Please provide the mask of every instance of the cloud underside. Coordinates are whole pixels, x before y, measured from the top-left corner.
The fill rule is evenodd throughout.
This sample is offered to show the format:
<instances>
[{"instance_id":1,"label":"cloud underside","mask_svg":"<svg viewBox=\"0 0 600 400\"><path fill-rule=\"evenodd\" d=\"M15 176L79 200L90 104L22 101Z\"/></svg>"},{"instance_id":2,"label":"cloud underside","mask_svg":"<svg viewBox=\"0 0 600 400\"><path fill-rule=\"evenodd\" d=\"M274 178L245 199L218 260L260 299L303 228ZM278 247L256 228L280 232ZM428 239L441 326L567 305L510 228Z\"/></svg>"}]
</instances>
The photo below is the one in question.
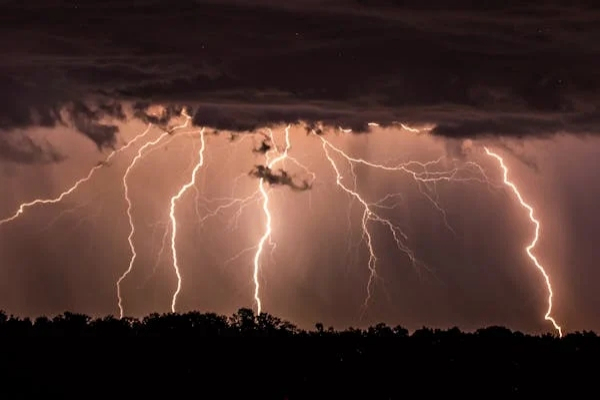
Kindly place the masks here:
<instances>
[{"instance_id":1,"label":"cloud underside","mask_svg":"<svg viewBox=\"0 0 600 400\"><path fill-rule=\"evenodd\" d=\"M37 126L70 125L102 147L113 145L119 128L110 120L125 119L123 104L134 104L134 117L148 119L147 104L165 104L171 115L187 106L195 125L230 131L250 131L267 125L305 121L367 132L368 122L436 125L433 134L459 138L493 135L525 137L561 133L596 134L599 118L600 11L583 2L561 5L555 2L540 8L509 2L485 2L486 7L473 8L458 2L452 12L433 2L416 2L328 0L238 2L229 0L214 4L204 1L185 1L176 4L160 1L88 2L75 8L62 0L24 5L9 2L5 7L6 22L0 26L0 130L11 131Z\"/></svg>"}]
</instances>

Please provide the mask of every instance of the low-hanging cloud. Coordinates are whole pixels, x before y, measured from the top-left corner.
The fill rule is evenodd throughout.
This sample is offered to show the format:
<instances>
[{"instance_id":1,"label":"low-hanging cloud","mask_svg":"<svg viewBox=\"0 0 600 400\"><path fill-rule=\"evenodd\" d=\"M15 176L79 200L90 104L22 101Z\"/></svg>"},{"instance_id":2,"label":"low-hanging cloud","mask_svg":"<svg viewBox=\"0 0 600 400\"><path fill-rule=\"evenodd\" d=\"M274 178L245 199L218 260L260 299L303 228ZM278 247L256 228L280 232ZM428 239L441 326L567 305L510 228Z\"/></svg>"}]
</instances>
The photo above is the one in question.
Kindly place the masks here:
<instances>
[{"instance_id":1,"label":"low-hanging cloud","mask_svg":"<svg viewBox=\"0 0 600 400\"><path fill-rule=\"evenodd\" d=\"M39 143L27 135L14 134L0 136L0 160L21 164L44 164L60 162L65 160L66 156L62 154L56 149L49 142L45 141Z\"/></svg>"},{"instance_id":2,"label":"low-hanging cloud","mask_svg":"<svg viewBox=\"0 0 600 400\"><path fill-rule=\"evenodd\" d=\"M282 186L287 186L295 191L303 191L311 189L311 183L307 180L302 180L301 183L295 181L293 176L289 175L289 173L283 169L279 169L278 171L273 171L269 166L257 165L250 171L249 175L263 180L271 186L279 185Z\"/></svg>"},{"instance_id":3,"label":"low-hanging cloud","mask_svg":"<svg viewBox=\"0 0 600 400\"><path fill-rule=\"evenodd\" d=\"M290 1L186 1L175 4L165 1L87 2L75 5L65 0L4 3L0 39L0 130L7 131L29 127L70 124L101 148L113 145L119 128L106 118L124 119L123 104L132 104L134 118L165 125L186 106L195 124L230 131L249 131L274 124L304 121L366 132L370 120L384 125L396 122L435 124L432 134L456 138L496 135L521 137L551 135L559 132L594 134L600 118L599 106L600 73L596 67L600 57L600 10L584 2L544 4L544 8L515 2L485 2L486 7L459 2L451 12L435 2L407 2L358 0ZM150 104L163 104L168 112L156 117L145 111Z\"/></svg>"}]
</instances>

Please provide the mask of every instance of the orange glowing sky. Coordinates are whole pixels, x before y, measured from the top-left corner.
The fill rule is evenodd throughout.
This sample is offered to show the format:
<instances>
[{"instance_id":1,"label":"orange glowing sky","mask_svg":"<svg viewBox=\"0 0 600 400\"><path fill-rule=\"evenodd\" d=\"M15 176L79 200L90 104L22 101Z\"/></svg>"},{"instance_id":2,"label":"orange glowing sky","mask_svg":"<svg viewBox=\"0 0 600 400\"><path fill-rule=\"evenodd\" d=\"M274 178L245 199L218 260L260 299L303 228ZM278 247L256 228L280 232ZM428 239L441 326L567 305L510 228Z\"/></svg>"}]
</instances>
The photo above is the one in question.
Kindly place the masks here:
<instances>
[{"instance_id":1,"label":"orange glowing sky","mask_svg":"<svg viewBox=\"0 0 600 400\"><path fill-rule=\"evenodd\" d=\"M530 4L510 2L413 2L337 0L251 0L197 0L176 6L166 1L54 1L4 2L0 34L0 235L0 308L19 315L51 314L69 310L97 315L120 314L115 285L120 276L123 315L191 309L229 313L241 307L257 307L256 285L262 309L307 327L317 321L340 327L383 321L413 327L428 326L472 328L495 324L533 332L553 330L545 316L548 287L525 250L534 232L527 212L510 186L504 185L501 165L484 151L485 146L503 158L511 179L541 225L534 253L551 278L555 317L566 330L600 329L597 258L599 171L600 79L597 68L600 10L585 2ZM410 173L373 168L373 164L392 165L408 161L431 162L444 156L438 168L479 164L491 183L452 181L418 186ZM291 146L287 154L314 173L315 177L289 159L284 173L263 168L268 162L259 149L269 127L280 146L289 123ZM16 219L2 225L23 203L38 198L54 198L95 167L94 176L61 202L30 207ZM162 129L180 132L144 154L123 181L125 171L146 141L158 139ZM154 125L148 137L100 164L110 151L121 148L150 125ZM400 250L395 231L420 262L413 262ZM203 148L200 137L177 127L205 130ZM259 179L279 183L262 193ZM313 134L325 126L327 146ZM363 239L370 237L374 256L371 261ZM391 192L396 203L375 204ZM175 269L181 273L181 290L173 297L177 287ZM270 160L283 155L281 147L268 154ZM301 190L310 175L311 190Z\"/></svg>"},{"instance_id":2,"label":"orange glowing sky","mask_svg":"<svg viewBox=\"0 0 600 400\"><path fill-rule=\"evenodd\" d=\"M437 184L437 195L455 235L445 227L441 214L419 192L413 181L404 174L356 166L357 190L370 202L390 193L399 193L397 205L383 212L407 233L410 247L425 266L415 268L407 257L395 250L385 229L376 226L372 229L381 280L375 283L369 307L361 319L361 308L368 279L367 250L360 242L360 207L335 186L335 177L317 137L308 135L302 126L290 127L291 155L317 175L312 190L297 193L286 187L274 187L269 191L274 249L262 252L260 279L263 310L308 325L318 320L340 326L360 325L383 320L413 327L457 325L466 329L495 323L529 331L549 331L543 320L545 295L544 284L522 251L531 238L532 227L511 192L476 182ZM66 309L93 314L117 314L114 282L126 269L129 258L127 210L120 178L144 141L120 154L62 204L30 208L20 219L0 228L0 256L3 266L0 299L8 311L26 315L51 314ZM531 203L542 226L536 254L552 278L556 318L569 330L595 326L593 311L586 301L593 293L576 290L582 281L572 279L575 269L580 277L588 268L581 257L578 265L570 260L579 251L576 237L560 186L564 178L585 172L557 161L556 155L566 148L592 160L590 145L597 141L562 137L538 143L530 141L473 141L468 145L396 128L374 128L370 134L358 135L328 132L326 139L350 155L386 164L412 160L427 162L446 155L481 164L494 185L502 183L501 169L482 152L485 144L504 156L512 180ZM255 164L264 163L264 156L251 151L259 146L263 136L241 133L233 142L227 132L207 133L204 165L198 171L195 187L182 198L177 212L178 228L177 246L183 282L178 302L180 311L194 309L229 313L241 306L253 306L253 248L264 232L264 217L260 197L255 197L236 218L234 206L200 224L200 219L231 197L243 198L256 192L258 180L247 175ZM139 160L129 177L137 260L122 286L125 314L138 316L155 311L169 311L175 280L168 244L159 255L169 224L169 200L189 178L200 148L197 136L183 133ZM42 166L2 165L2 187L11 187L11 196L2 199L3 216L13 212L21 200L58 193L82 176L102 158L94 147L72 135L69 141L63 140L65 129L30 132L38 141L42 136L74 156L59 164ZM145 129L144 124L132 122L122 127L123 144ZM290 162L285 170L302 178L307 172ZM284 125L272 128L277 142L284 145ZM147 140L159 138L160 130L156 129ZM351 172L340 162L344 174ZM456 147L467 151L459 156Z\"/></svg>"}]
</instances>

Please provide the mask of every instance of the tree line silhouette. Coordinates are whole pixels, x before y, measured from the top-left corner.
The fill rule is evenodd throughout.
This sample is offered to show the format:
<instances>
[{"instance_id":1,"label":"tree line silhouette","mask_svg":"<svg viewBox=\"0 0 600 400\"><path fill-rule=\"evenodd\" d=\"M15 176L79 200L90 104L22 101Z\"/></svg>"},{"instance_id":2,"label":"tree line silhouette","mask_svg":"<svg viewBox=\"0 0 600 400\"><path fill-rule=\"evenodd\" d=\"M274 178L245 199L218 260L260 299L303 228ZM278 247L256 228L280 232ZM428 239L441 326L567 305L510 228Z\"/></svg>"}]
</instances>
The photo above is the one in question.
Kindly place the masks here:
<instances>
[{"instance_id":1,"label":"tree line silhouette","mask_svg":"<svg viewBox=\"0 0 600 400\"><path fill-rule=\"evenodd\" d=\"M560 338L550 334L530 335L495 326L466 333L454 328L444 330L423 328L411 333L401 326L392 327L382 323L364 329L352 328L336 330L319 323L311 330L300 329L292 323L265 313L257 315L250 309L242 308L229 317L213 313L151 314L142 319L106 317L94 319L86 315L67 312L52 318L40 317L33 320L0 314L0 382L4 383L0 392L10 398L54 395L62 398L110 396L117 397L192 396L196 398L317 399L323 398L390 399L437 395L484 396L554 396L598 393L595 383L600 357L600 340L594 332L574 332ZM232 338L260 338L256 340L232 340Z\"/></svg>"}]
</instances>

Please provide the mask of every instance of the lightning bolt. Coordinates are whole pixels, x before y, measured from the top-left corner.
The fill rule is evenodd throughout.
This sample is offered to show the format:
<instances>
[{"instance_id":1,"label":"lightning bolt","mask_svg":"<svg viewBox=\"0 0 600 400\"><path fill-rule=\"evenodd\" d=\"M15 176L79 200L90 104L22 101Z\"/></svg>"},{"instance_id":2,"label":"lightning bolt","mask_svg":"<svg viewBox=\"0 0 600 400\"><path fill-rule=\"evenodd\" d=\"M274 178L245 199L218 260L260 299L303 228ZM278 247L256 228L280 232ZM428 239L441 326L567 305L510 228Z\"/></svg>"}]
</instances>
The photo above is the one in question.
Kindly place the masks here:
<instances>
[{"instance_id":1,"label":"lightning bolt","mask_svg":"<svg viewBox=\"0 0 600 400\"><path fill-rule=\"evenodd\" d=\"M185 122L170 129L163 129L163 133L156 139L148 142L139 148L136 155L128 166L123 176L122 181L124 189L124 197L127 204L126 214L127 214L130 231L127 239L131 253L131 255L128 267L118 279L116 283L119 313L122 319L124 315L123 300L121 292L121 285L124 280L131 272L137 257L137 253L133 242L133 238L135 234L135 226L133 221L132 208L132 204L129 193L128 177L135 166L143 157L148 155L150 151L155 150L157 145L164 139L178 130L185 128L189 125L191 118L187 113L185 107L181 113L185 118Z\"/></svg>"},{"instance_id":2,"label":"lightning bolt","mask_svg":"<svg viewBox=\"0 0 600 400\"><path fill-rule=\"evenodd\" d=\"M96 172L105 166L115 156L119 153L127 149L139 140L145 137L150 131L152 124L149 124L146 129L135 137L125 145L111 152L105 159L105 160L99 163L91 169L87 175L77 181L68 189L64 191L54 198L42 199L39 198L29 202L23 203L19 206L17 211L11 216L4 219L0 220L0 226L16 219L25 212L25 210L36 205L55 204L61 202L66 197L77 190L80 186L90 180Z\"/></svg>"},{"instance_id":3,"label":"lightning bolt","mask_svg":"<svg viewBox=\"0 0 600 400\"><path fill-rule=\"evenodd\" d=\"M361 228L362 232L361 241L365 243L369 256L367 264L369 276L366 286L366 296L362 307L366 309L372 297L375 282L381 279L377 271L378 258L375 250L374 235L371 224L376 223L382 225L392 236L398 249L406 255L414 267L421 263L407 244L409 238L400 227L379 213L392 207L385 202L401 195L392 193L376 201L368 201L359 193L355 167L359 165L384 171L401 172L411 177L420 191L442 215L447 228L454 232L447 221L445 211L437 200L436 183L441 182L461 182L474 181L491 184L485 173L477 163L469 162L441 171L431 169L440 163L442 158L424 163L413 161L392 165L379 164L351 156L314 131L311 132L321 140L323 151L336 177L336 185L352 199L360 203L362 209ZM270 208L270 189L266 177L260 177L257 190L246 198L220 199L229 201L198 220L202 223L227 208L238 206L236 220L246 206L254 202L260 202L264 220L264 230L256 245L243 251L255 250L253 261L254 300L259 315L262 311L261 288L260 284L261 260L268 243L274 251L276 243L271 243L273 217ZM124 316L121 284L131 272L138 256L133 240L136 233L132 212L132 204L128 182L131 172L142 158L148 156L165 137L180 129L187 127L191 119L184 108L181 115L186 118L185 123L171 128L166 127L159 137L142 145L124 173L122 180L130 230L127 239L131 253L127 268L117 281L116 285L120 318ZM206 140L203 127L199 133L201 145L198 151L198 159L194 166L189 179L170 200L170 241L173 268L177 279L177 286L172 296L171 311L176 312L177 299L182 287L182 278L176 246L178 234L176 212L176 206L190 188L196 188L196 178L205 161ZM544 277L548 293L548 307L544 319L552 323L561 338L562 329L552 316L553 292L549 276L533 253L539 239L540 223L535 217L533 208L524 201L516 185L508 179L508 170L501 156L484 147L486 154L497 160L503 172L503 184L512 190L522 207L528 211L530 221L535 227L535 235L525 250L529 258ZM59 203L93 177L95 173L103 167L119 153L146 137L152 128L152 124L148 124L147 128L123 146L112 151L106 158L91 169L86 176L78 180L69 188L54 198L40 198L21 204L14 214L0 221L0 226L18 218L29 208L38 205ZM291 148L290 129L289 124L285 129L285 144L282 149L276 146L272 131L268 130L269 138L273 145L265 154L265 162L270 170L278 164L290 161L310 172L289 154ZM350 168L351 184L347 183L338 163L342 158ZM416 133L421 131L399 122L401 129ZM159 253L160 259L169 231L165 230L162 247ZM351 134L351 129L339 127L340 132ZM368 122L370 127L380 127L377 122ZM197 190L196 211L198 215L198 194Z\"/></svg>"},{"instance_id":4,"label":"lightning bolt","mask_svg":"<svg viewBox=\"0 0 600 400\"><path fill-rule=\"evenodd\" d=\"M265 218L265 230L258 243L256 252L254 257L253 278L255 288L254 293L254 299L256 303L258 315L262 312L262 302L260 296L260 284L259 279L260 267L260 261L266 241L271 238L272 230L272 216L269 207L269 192L265 187L264 177L259 179L258 189L262 197L262 208ZM272 169L277 163L282 162L288 158L288 153L291 147L290 134L289 135L290 124L285 129L285 147L282 153L270 161L270 155L271 151L266 154L268 168ZM274 143L272 132L269 129L269 134L272 142Z\"/></svg>"},{"instance_id":5,"label":"lightning bolt","mask_svg":"<svg viewBox=\"0 0 600 400\"><path fill-rule=\"evenodd\" d=\"M366 238L366 243L369 254L369 259L367 265L370 272L366 290L367 294L363 306L367 307L372 295L372 285L374 280L378 277L376 268L377 260L373 244L373 238L368 226L370 221L380 222L389 228L395 240L398 247L405 252L413 264L417 263L412 251L403 245L398 235L402 235L406 239L406 235L388 220L373 212L368 202L364 200L360 194L343 183L343 175L340 171L335 161L332 157L329 150L331 148L339 151L347 161L351 162L351 158L342 151L334 147L328 141L321 137L324 152L336 175L336 184L345 192L353 198L359 201L363 208L363 213L361 221L363 234L363 238Z\"/></svg>"},{"instance_id":6,"label":"lightning bolt","mask_svg":"<svg viewBox=\"0 0 600 400\"><path fill-rule=\"evenodd\" d=\"M553 292L550 278L545 269L538 260L536 256L532 252L536 246L539 239L540 223L534 216L534 210L532 206L525 202L520 192L514 183L508 179L508 168L505 164L503 158L498 154L491 151L486 147L483 147L487 155L497 160L498 163L503 172L503 181L504 185L510 188L519 201L520 205L528 211L529 218L531 222L535 227L534 236L532 240L526 248L526 253L535 266L543 276L545 281L548 292L547 304L548 304L546 313L544 317L545 320L551 322L560 337L562 337L562 329L551 315L553 306Z\"/></svg>"},{"instance_id":7,"label":"lightning bolt","mask_svg":"<svg viewBox=\"0 0 600 400\"><path fill-rule=\"evenodd\" d=\"M419 129L413 128L403 123L399 123L403 130L404 129L411 132L416 133L420 133L421 131Z\"/></svg>"},{"instance_id":8,"label":"lightning bolt","mask_svg":"<svg viewBox=\"0 0 600 400\"><path fill-rule=\"evenodd\" d=\"M463 168L455 167L445 171L429 171L430 167L440 163L441 159L424 163L412 161L393 166L382 165L350 156L320 135L316 135L322 142L322 146L325 155L332 167L336 176L336 184L346 193L361 204L363 211L361 222L362 237L366 244L369 255L367 265L369 272L369 277L366 288L367 293L362 309L366 309L372 296L372 286L377 279L381 279L377 273L377 263L378 259L373 245L373 235L369 227L370 222L376 222L386 227L392 235L398 249L407 256L415 269L419 264L425 266L416 257L414 253L406 243L408 237L401 228L375 211L379 208L388 208L382 205L386 200L399 195L390 194L375 202L368 202L356 190L356 176L354 172L354 165L361 164L373 168L386 171L404 172L412 177L419 185L419 190L433 205L443 215L445 224L451 232L454 232L447 222L445 211L434 198L422 190L420 184L433 184L443 181L457 181L461 182L472 181L487 183L488 179L480 166L473 162L467 162ZM331 154L332 151L338 154L349 164L354 183L352 187L344 183L344 177ZM470 175L466 177L459 174L464 170L476 171L477 175ZM344 132L349 131L339 128Z\"/></svg>"},{"instance_id":9,"label":"lightning bolt","mask_svg":"<svg viewBox=\"0 0 600 400\"><path fill-rule=\"evenodd\" d=\"M227 209L232 208L237 205L238 206L230 225L234 225L231 230L237 226L237 221L246 207L248 206L258 199L258 196L261 190L257 189L257 190L248 196L244 198L235 198L215 199L218 200L226 200L227 203L220 205L216 207L212 210L207 212L205 216L199 218L199 223L202 224L210 218L214 217L223 211Z\"/></svg>"},{"instance_id":10,"label":"lightning bolt","mask_svg":"<svg viewBox=\"0 0 600 400\"><path fill-rule=\"evenodd\" d=\"M162 235L161 244L152 269L150 274L148 274L139 287L139 289L143 288L154 275L157 271L161 262L166 246L167 239L169 235L170 220L168 221L160 221L154 224L153 225L153 230L152 237L154 240L154 236L157 226L167 226ZM171 136L169 140L165 142L160 146L153 147L145 154L146 158L151 153L170 143L177 136ZM197 161L192 158L187 169L191 170ZM200 131L188 131L181 133L187 135L192 135ZM195 155L196 149L195 142L193 142L192 150ZM173 133L173 130L168 130L164 133ZM185 127L185 125L180 125L178 128Z\"/></svg>"},{"instance_id":11,"label":"lightning bolt","mask_svg":"<svg viewBox=\"0 0 600 400\"><path fill-rule=\"evenodd\" d=\"M177 287L172 297L171 308L172 312L176 312L176 306L177 298L181 290L182 278L179 265L176 247L177 229L177 220L175 214L176 204L187 191L188 190L195 185L197 173L204 164L204 155L205 145L204 128L201 128L200 135L201 146L199 150L199 159L192 172L190 180L180 188L177 194L172 197L170 201L170 210L169 214L171 222L171 247L173 266L177 279Z\"/></svg>"},{"instance_id":12,"label":"lightning bolt","mask_svg":"<svg viewBox=\"0 0 600 400\"><path fill-rule=\"evenodd\" d=\"M133 241L133 237L135 233L135 226L133 222L132 209L132 203L129 194L128 178L131 172L139 160L145 155L144 152L156 145L169 135L169 132L164 132L156 139L146 143L140 147L136 155L124 173L122 180L124 188L124 195L127 205L127 213L130 230L127 240L131 251L131 255L128 267L125 271L119 278L116 283L118 302L119 313L121 319L124 316L123 301L121 293L121 283L132 271L137 255Z\"/></svg>"}]
</instances>

